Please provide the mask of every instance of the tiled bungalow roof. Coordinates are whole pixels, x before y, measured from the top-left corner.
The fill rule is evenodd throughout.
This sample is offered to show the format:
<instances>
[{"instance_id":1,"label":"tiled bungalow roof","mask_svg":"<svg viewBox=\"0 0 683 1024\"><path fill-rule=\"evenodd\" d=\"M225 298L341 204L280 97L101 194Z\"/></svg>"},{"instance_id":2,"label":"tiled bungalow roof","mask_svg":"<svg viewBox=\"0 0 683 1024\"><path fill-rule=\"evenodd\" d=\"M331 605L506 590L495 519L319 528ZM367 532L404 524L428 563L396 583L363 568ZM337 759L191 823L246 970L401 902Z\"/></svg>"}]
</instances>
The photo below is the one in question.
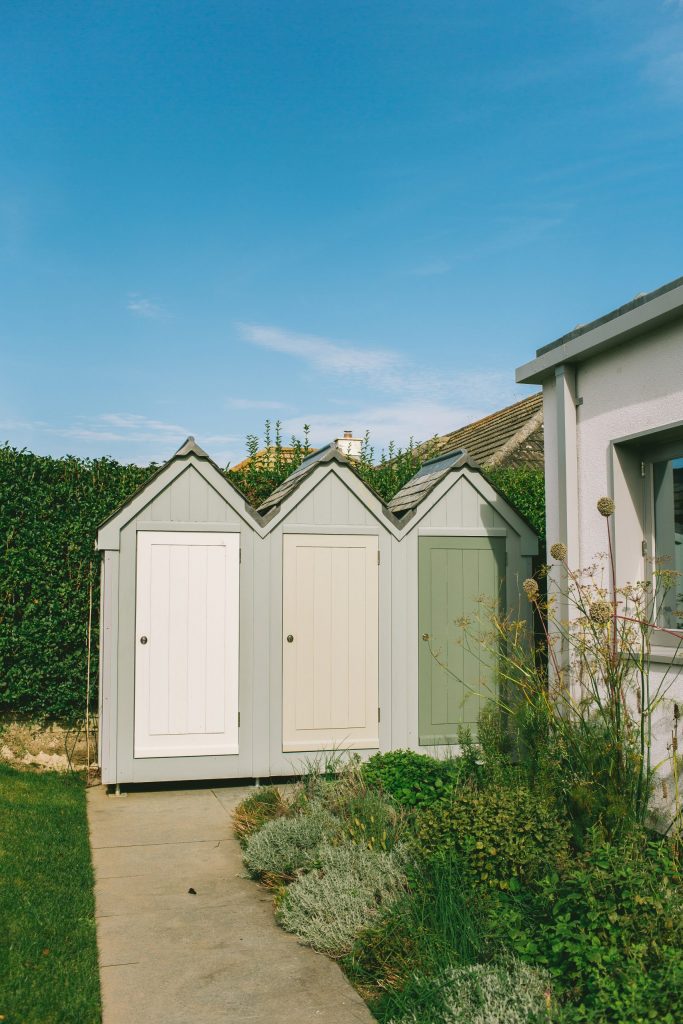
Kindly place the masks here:
<instances>
[{"instance_id":1,"label":"tiled bungalow roof","mask_svg":"<svg viewBox=\"0 0 683 1024\"><path fill-rule=\"evenodd\" d=\"M245 470L253 461L260 466L270 468L274 467L278 458L278 451L274 445L269 447L260 449L254 456L249 456L234 466L230 466L230 472L235 472ZM284 446L279 449L279 458L281 463L286 464L291 463L300 449ZM315 453L315 449L308 449L309 454Z\"/></svg>"},{"instance_id":2,"label":"tiled bungalow roof","mask_svg":"<svg viewBox=\"0 0 683 1024\"><path fill-rule=\"evenodd\" d=\"M542 393L540 391L518 402L451 433L437 438L438 451L440 455L465 449L473 460L485 468L529 466L542 469L544 464L543 405Z\"/></svg>"}]
</instances>

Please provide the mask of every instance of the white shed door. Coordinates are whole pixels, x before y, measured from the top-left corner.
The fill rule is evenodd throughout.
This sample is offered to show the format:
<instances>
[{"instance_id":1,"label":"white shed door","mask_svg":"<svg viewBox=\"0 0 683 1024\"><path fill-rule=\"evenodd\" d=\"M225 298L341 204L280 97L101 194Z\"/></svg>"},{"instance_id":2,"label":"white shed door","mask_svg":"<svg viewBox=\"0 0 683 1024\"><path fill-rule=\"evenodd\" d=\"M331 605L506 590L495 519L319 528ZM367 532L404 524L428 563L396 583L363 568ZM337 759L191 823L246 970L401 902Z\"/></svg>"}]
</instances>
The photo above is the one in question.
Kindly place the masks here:
<instances>
[{"instance_id":1,"label":"white shed door","mask_svg":"<svg viewBox=\"0 0 683 1024\"><path fill-rule=\"evenodd\" d=\"M378 539L374 536L310 535L285 535L283 557L283 751L312 751L339 748L373 748L378 746Z\"/></svg>"},{"instance_id":2,"label":"white shed door","mask_svg":"<svg viewBox=\"0 0 683 1024\"><path fill-rule=\"evenodd\" d=\"M135 687L135 754L136 758L238 754L239 568L239 534L167 532L138 532L137 567Z\"/></svg>"}]
</instances>

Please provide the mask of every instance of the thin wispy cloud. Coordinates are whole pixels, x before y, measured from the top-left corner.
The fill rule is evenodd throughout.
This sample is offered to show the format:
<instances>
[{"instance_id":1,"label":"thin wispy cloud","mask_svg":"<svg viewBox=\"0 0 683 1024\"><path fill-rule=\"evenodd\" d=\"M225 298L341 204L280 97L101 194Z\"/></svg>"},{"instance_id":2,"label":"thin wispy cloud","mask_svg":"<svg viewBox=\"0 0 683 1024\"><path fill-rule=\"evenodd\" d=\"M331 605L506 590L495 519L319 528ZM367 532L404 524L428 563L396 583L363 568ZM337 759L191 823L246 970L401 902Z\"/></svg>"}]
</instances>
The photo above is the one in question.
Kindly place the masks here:
<instances>
[{"instance_id":1,"label":"thin wispy cloud","mask_svg":"<svg viewBox=\"0 0 683 1024\"><path fill-rule=\"evenodd\" d=\"M263 348L300 358L326 373L339 374L344 376L382 374L396 370L400 366L401 358L389 350L357 347L336 342L320 336L298 333L267 325L242 323L238 325L242 337L249 342Z\"/></svg>"},{"instance_id":2,"label":"thin wispy cloud","mask_svg":"<svg viewBox=\"0 0 683 1024\"><path fill-rule=\"evenodd\" d=\"M155 302L136 293L131 293L128 298L126 307L133 315L146 319L159 320L169 318L169 313L160 303Z\"/></svg>"},{"instance_id":3,"label":"thin wispy cloud","mask_svg":"<svg viewBox=\"0 0 683 1024\"><path fill-rule=\"evenodd\" d=\"M105 413L93 418L79 417L73 425L67 428L56 428L56 432L60 432L65 436L81 439L97 439L111 441L130 441L139 442L156 441L162 439L172 442L184 440L190 432L184 426L151 418L138 414L113 412Z\"/></svg>"},{"instance_id":4,"label":"thin wispy cloud","mask_svg":"<svg viewBox=\"0 0 683 1024\"><path fill-rule=\"evenodd\" d=\"M186 425L161 420L141 414L122 412L109 412L94 416L77 416L68 424L51 423L41 420L12 420L0 421L0 431L23 432L29 446L40 451L55 449L55 439L59 439L58 455L65 441L76 453L98 455L113 454L122 461L146 465L152 462L165 462L191 433L195 433L198 442L218 464L224 465L241 457L244 439L236 434L194 432Z\"/></svg>"},{"instance_id":5,"label":"thin wispy cloud","mask_svg":"<svg viewBox=\"0 0 683 1024\"><path fill-rule=\"evenodd\" d=\"M341 407L333 413L311 411L307 417L293 417L285 422L284 429L298 437L302 437L304 422L309 423L311 442L316 447L329 442L331 438L337 437L342 429L351 429L356 436L362 436L369 430L371 444L375 451L375 458L391 441L405 448L412 437L416 442L424 441L435 435L448 433L485 415L489 410L487 406L424 400L389 403L381 405L347 405Z\"/></svg>"},{"instance_id":6,"label":"thin wispy cloud","mask_svg":"<svg viewBox=\"0 0 683 1024\"><path fill-rule=\"evenodd\" d=\"M514 380L513 367L500 367L494 370L457 370L446 366L434 368L420 364L401 353L385 349L347 345L332 339L289 331L278 327L241 323L240 330L243 338L250 343L288 355L299 360L310 369L334 379L363 384L370 393L401 395L406 402L461 402L490 410L509 399Z\"/></svg>"},{"instance_id":7,"label":"thin wispy cloud","mask_svg":"<svg viewBox=\"0 0 683 1024\"><path fill-rule=\"evenodd\" d=\"M663 31L651 37L642 49L644 61L644 76L661 90L662 97L680 104L683 99L683 31L680 27L677 31ZM683 10L683 4L679 9Z\"/></svg>"}]
</instances>

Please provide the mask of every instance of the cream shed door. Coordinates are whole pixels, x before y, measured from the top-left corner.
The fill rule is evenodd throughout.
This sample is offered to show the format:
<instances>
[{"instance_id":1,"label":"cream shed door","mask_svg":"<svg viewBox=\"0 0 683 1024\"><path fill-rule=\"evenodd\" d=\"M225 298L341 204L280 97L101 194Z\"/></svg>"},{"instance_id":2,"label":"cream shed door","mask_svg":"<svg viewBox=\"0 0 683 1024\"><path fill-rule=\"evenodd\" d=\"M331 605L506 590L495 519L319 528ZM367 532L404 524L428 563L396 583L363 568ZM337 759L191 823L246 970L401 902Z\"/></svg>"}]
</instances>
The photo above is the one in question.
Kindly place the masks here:
<instances>
[{"instance_id":1,"label":"cream shed door","mask_svg":"<svg viewBox=\"0 0 683 1024\"><path fill-rule=\"evenodd\" d=\"M301 535L284 535L283 568L283 752L310 751L338 748L374 748L378 746L378 542L377 536Z\"/></svg>"},{"instance_id":2,"label":"cream shed door","mask_svg":"<svg viewBox=\"0 0 683 1024\"><path fill-rule=\"evenodd\" d=\"M239 570L239 534L167 532L140 532L137 544L137 568L135 686L135 754L136 758L238 754Z\"/></svg>"}]
</instances>

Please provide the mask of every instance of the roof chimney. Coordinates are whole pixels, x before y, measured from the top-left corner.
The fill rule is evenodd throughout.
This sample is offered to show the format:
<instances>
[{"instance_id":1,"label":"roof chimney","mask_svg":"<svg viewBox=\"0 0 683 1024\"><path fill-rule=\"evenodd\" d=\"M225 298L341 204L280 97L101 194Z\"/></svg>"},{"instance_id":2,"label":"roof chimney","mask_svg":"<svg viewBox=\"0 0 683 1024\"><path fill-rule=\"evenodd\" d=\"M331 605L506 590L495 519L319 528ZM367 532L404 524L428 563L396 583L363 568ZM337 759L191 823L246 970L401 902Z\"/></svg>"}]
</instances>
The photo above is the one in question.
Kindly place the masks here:
<instances>
[{"instance_id":1,"label":"roof chimney","mask_svg":"<svg viewBox=\"0 0 683 1024\"><path fill-rule=\"evenodd\" d=\"M334 440L337 447L343 454L352 459L359 460L361 456L362 446L363 442L361 438L354 437L352 430L344 430L343 437L339 437Z\"/></svg>"}]
</instances>

